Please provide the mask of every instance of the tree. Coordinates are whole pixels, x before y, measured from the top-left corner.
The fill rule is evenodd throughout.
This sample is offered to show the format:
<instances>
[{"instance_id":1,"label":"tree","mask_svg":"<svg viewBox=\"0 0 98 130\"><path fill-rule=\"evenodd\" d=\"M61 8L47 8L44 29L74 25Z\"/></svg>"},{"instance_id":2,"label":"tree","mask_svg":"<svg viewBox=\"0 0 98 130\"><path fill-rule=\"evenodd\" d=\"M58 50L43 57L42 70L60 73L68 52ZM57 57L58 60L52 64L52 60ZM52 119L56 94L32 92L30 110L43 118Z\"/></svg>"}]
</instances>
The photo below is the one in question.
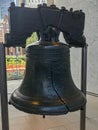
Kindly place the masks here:
<instances>
[{"instance_id":1,"label":"tree","mask_svg":"<svg viewBox=\"0 0 98 130\"><path fill-rule=\"evenodd\" d=\"M36 42L38 39L36 32L34 32L31 36L27 38L26 42L26 46L29 44Z\"/></svg>"}]
</instances>

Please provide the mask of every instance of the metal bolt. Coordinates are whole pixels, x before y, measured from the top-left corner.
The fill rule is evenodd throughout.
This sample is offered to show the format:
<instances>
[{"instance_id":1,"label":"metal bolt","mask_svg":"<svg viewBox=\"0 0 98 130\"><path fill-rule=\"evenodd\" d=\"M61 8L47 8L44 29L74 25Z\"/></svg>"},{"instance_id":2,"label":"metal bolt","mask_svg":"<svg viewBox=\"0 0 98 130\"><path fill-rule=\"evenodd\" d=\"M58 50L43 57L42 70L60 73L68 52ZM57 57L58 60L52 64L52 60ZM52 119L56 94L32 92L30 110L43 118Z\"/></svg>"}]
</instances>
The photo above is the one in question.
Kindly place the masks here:
<instances>
[{"instance_id":1,"label":"metal bolt","mask_svg":"<svg viewBox=\"0 0 98 130\"><path fill-rule=\"evenodd\" d=\"M70 8L70 12L73 12L73 8Z\"/></svg>"},{"instance_id":2,"label":"metal bolt","mask_svg":"<svg viewBox=\"0 0 98 130\"><path fill-rule=\"evenodd\" d=\"M13 2L11 2L10 7L15 7L15 3Z\"/></svg>"},{"instance_id":3,"label":"metal bolt","mask_svg":"<svg viewBox=\"0 0 98 130\"><path fill-rule=\"evenodd\" d=\"M24 7L25 5L25 3L21 3L21 7Z\"/></svg>"}]
</instances>

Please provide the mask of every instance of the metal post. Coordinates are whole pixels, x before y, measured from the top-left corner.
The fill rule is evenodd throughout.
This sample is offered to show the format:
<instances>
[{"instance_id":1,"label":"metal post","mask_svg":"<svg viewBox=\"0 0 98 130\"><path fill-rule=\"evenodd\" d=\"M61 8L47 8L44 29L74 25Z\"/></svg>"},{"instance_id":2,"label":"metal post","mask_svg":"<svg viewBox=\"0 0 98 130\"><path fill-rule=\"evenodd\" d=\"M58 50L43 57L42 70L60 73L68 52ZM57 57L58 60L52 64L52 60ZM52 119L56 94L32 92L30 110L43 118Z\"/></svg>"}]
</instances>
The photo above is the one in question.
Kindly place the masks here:
<instances>
[{"instance_id":1,"label":"metal post","mask_svg":"<svg viewBox=\"0 0 98 130\"><path fill-rule=\"evenodd\" d=\"M8 105L7 90L7 85L6 76L6 72L5 57L5 49L4 44L0 44L0 89L1 103L1 111L2 125L2 130L9 130L9 121L8 118L9 120L8 115Z\"/></svg>"},{"instance_id":2,"label":"metal post","mask_svg":"<svg viewBox=\"0 0 98 130\"><path fill-rule=\"evenodd\" d=\"M87 73L87 46L86 46L82 48L82 59L81 63L82 61L81 70L81 90L84 94L86 97L86 87ZM80 114L80 130L85 130L86 128L86 105L81 109Z\"/></svg>"}]
</instances>

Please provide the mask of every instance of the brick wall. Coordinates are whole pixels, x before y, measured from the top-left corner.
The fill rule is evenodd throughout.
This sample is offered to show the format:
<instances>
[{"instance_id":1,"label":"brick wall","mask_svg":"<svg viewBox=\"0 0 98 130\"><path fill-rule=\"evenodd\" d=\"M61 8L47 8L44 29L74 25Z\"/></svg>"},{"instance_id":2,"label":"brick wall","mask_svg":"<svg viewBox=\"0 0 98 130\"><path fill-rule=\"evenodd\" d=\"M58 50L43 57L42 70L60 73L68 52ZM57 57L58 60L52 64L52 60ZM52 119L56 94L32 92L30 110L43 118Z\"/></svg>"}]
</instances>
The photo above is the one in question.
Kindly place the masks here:
<instances>
[{"instance_id":1,"label":"brick wall","mask_svg":"<svg viewBox=\"0 0 98 130\"><path fill-rule=\"evenodd\" d=\"M87 39L88 47L88 74L87 87L88 91L90 91L98 94L98 0L64 0L58 1L60 0L54 0L56 5L60 7L63 6L65 6L68 10L71 6L72 7L75 9L81 9L85 12L86 16L85 23L85 29L84 33ZM80 65L81 57L81 49L77 49L73 48L71 50L71 61L72 75L74 80L78 87L79 85L80 87L80 71L81 63ZM61 36L61 41L65 41L64 40Z\"/></svg>"}]
</instances>

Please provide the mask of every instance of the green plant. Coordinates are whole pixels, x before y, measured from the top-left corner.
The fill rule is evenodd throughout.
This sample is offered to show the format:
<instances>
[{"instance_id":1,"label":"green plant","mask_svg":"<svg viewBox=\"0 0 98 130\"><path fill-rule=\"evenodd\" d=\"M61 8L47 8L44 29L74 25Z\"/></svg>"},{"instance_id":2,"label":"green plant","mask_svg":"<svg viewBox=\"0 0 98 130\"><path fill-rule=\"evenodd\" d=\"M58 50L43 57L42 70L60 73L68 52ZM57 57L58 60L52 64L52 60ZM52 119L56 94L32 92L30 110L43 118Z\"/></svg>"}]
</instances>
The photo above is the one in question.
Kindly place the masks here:
<instances>
[{"instance_id":1,"label":"green plant","mask_svg":"<svg viewBox=\"0 0 98 130\"><path fill-rule=\"evenodd\" d=\"M24 55L22 56L17 56L19 57L13 56L11 56L7 55L6 58L6 65L13 64L13 65L18 64L25 64L26 59Z\"/></svg>"},{"instance_id":2,"label":"green plant","mask_svg":"<svg viewBox=\"0 0 98 130\"><path fill-rule=\"evenodd\" d=\"M25 56L21 56L15 57L17 56L11 56L7 55L6 58L6 66L7 76L7 80L18 79L19 79L23 78L24 74L25 67L26 61L25 63L26 59Z\"/></svg>"},{"instance_id":3,"label":"green plant","mask_svg":"<svg viewBox=\"0 0 98 130\"><path fill-rule=\"evenodd\" d=\"M27 38L26 43L26 45L36 42L38 39L36 32L34 32L31 36Z\"/></svg>"}]
</instances>

